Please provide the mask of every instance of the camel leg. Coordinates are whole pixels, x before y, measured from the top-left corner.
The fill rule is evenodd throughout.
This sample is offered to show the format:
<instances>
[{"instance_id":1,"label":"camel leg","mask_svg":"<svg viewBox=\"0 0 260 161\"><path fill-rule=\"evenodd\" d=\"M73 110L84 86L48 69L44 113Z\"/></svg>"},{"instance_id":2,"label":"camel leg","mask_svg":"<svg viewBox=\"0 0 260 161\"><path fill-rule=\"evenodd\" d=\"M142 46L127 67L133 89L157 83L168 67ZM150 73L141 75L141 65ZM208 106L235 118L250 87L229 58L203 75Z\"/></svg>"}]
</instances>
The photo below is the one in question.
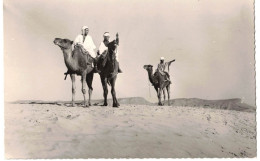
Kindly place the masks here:
<instances>
[{"instance_id":1,"label":"camel leg","mask_svg":"<svg viewBox=\"0 0 260 161\"><path fill-rule=\"evenodd\" d=\"M91 106L92 104L91 105L91 100L92 92L93 90L89 88L88 92L89 94L89 98L88 105Z\"/></svg>"},{"instance_id":2,"label":"camel leg","mask_svg":"<svg viewBox=\"0 0 260 161\"><path fill-rule=\"evenodd\" d=\"M107 86L107 78L105 78L101 77L101 81L103 89L103 92L104 102L103 106L107 106L108 105L107 102L108 89Z\"/></svg>"},{"instance_id":3,"label":"camel leg","mask_svg":"<svg viewBox=\"0 0 260 161\"><path fill-rule=\"evenodd\" d=\"M165 88L161 91L163 91L164 98L163 105L165 104L166 93L166 89Z\"/></svg>"},{"instance_id":4,"label":"camel leg","mask_svg":"<svg viewBox=\"0 0 260 161\"><path fill-rule=\"evenodd\" d=\"M92 86L93 78L94 73L89 73L91 74L87 74L87 79L86 77L88 88L90 89L88 90L89 96L89 101L88 102L89 106L93 105L91 103L91 98L93 90Z\"/></svg>"},{"instance_id":5,"label":"camel leg","mask_svg":"<svg viewBox=\"0 0 260 161\"><path fill-rule=\"evenodd\" d=\"M154 87L156 91L158 99L158 102L159 100L159 89L155 87ZM159 102L158 103L159 106Z\"/></svg>"},{"instance_id":6,"label":"camel leg","mask_svg":"<svg viewBox=\"0 0 260 161\"><path fill-rule=\"evenodd\" d=\"M158 88L154 86L155 89L157 94L158 100L158 102L159 100L158 105L160 105L159 101L160 102L159 92L159 88Z\"/></svg>"},{"instance_id":7,"label":"camel leg","mask_svg":"<svg viewBox=\"0 0 260 161\"><path fill-rule=\"evenodd\" d=\"M154 87L156 91L158 97L158 88Z\"/></svg>"},{"instance_id":8,"label":"camel leg","mask_svg":"<svg viewBox=\"0 0 260 161\"><path fill-rule=\"evenodd\" d=\"M76 106L75 105L75 101L74 103L75 99L76 88L75 81L75 74L70 74L71 79L72 83L72 107Z\"/></svg>"},{"instance_id":9,"label":"camel leg","mask_svg":"<svg viewBox=\"0 0 260 161\"><path fill-rule=\"evenodd\" d=\"M111 88L111 92L113 99L113 107L118 107L119 105L119 104L116 97L115 84L117 76L116 76L110 80Z\"/></svg>"},{"instance_id":10,"label":"camel leg","mask_svg":"<svg viewBox=\"0 0 260 161\"><path fill-rule=\"evenodd\" d=\"M86 102L86 83L87 85L86 80L86 76L87 72L85 70L82 74L82 79L81 77L82 81L82 91L84 99L84 107L88 107L87 103Z\"/></svg>"},{"instance_id":11,"label":"camel leg","mask_svg":"<svg viewBox=\"0 0 260 161\"><path fill-rule=\"evenodd\" d=\"M120 105L118 101L116 95L116 91L115 94L116 105L119 107ZM116 78L117 80L117 74L114 79L114 83L113 81L114 86L113 86L115 90Z\"/></svg>"},{"instance_id":12,"label":"camel leg","mask_svg":"<svg viewBox=\"0 0 260 161\"><path fill-rule=\"evenodd\" d=\"M169 85L165 88L167 89L168 99L168 106L170 106L170 85Z\"/></svg>"},{"instance_id":13,"label":"camel leg","mask_svg":"<svg viewBox=\"0 0 260 161\"><path fill-rule=\"evenodd\" d=\"M158 97L159 101L158 105L162 106L161 97L162 90L163 89L159 88L158 93Z\"/></svg>"}]
</instances>

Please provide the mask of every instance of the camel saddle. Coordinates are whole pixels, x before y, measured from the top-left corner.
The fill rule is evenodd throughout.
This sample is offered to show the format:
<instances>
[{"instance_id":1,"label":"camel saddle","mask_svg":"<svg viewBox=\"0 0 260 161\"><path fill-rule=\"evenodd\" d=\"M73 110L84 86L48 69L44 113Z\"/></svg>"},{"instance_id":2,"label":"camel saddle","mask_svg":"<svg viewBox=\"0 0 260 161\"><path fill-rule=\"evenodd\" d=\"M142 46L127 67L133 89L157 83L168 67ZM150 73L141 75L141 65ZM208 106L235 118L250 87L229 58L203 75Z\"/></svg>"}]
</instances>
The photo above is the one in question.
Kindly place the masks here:
<instances>
[{"instance_id":1,"label":"camel saddle","mask_svg":"<svg viewBox=\"0 0 260 161\"><path fill-rule=\"evenodd\" d=\"M166 79L169 78L169 74L166 72L162 72L158 70L152 75L154 75L153 80L155 83L160 83L158 81L159 75L163 76L164 80L168 80Z\"/></svg>"},{"instance_id":2,"label":"camel saddle","mask_svg":"<svg viewBox=\"0 0 260 161\"><path fill-rule=\"evenodd\" d=\"M84 45L78 44L74 46L76 47L74 48L79 48L81 51L83 55L87 56L88 60L90 58L88 57L92 57L91 56L87 50L82 46Z\"/></svg>"}]
</instances>

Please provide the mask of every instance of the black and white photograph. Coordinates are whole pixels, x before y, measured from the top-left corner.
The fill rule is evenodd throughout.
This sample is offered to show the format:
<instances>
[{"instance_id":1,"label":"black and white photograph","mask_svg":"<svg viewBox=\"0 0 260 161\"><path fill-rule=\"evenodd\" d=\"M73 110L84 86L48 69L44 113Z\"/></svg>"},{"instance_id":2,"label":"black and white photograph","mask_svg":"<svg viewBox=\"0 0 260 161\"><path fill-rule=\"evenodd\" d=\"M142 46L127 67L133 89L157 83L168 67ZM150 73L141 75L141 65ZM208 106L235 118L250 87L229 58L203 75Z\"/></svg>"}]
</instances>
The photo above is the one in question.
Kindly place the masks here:
<instances>
[{"instance_id":1,"label":"black and white photograph","mask_svg":"<svg viewBox=\"0 0 260 161\"><path fill-rule=\"evenodd\" d=\"M3 0L3 47L4 113L4 159L100 159L171 158L175 159L186 158L257 158L256 88L255 51L255 0L107 0Z\"/></svg>"}]
</instances>

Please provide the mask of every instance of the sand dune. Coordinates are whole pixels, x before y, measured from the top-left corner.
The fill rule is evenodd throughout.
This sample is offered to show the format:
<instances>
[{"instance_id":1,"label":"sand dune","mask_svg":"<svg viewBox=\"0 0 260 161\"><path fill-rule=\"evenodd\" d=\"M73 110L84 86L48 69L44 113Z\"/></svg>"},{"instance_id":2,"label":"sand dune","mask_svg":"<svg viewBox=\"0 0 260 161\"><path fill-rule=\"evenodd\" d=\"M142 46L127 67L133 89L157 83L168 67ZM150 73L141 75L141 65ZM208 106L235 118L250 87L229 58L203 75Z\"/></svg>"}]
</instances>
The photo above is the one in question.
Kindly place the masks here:
<instances>
[{"instance_id":1,"label":"sand dune","mask_svg":"<svg viewBox=\"0 0 260 161\"><path fill-rule=\"evenodd\" d=\"M181 158L222 157L226 158L241 157L256 157L256 132L255 113L196 107L179 107L163 106L165 107L142 105L123 105L118 108L95 106L89 108L75 107L68 107L63 105L43 104L11 104L5 104L5 150L6 158Z\"/></svg>"},{"instance_id":2,"label":"sand dune","mask_svg":"<svg viewBox=\"0 0 260 161\"><path fill-rule=\"evenodd\" d=\"M223 109L241 111L254 112L256 111L256 107L248 105L249 104L243 103L242 104L242 100L239 98L230 99L220 100L208 100L196 98L178 98L180 99L176 99L170 100L170 104L173 106L182 106L201 107L210 108Z\"/></svg>"}]
</instances>

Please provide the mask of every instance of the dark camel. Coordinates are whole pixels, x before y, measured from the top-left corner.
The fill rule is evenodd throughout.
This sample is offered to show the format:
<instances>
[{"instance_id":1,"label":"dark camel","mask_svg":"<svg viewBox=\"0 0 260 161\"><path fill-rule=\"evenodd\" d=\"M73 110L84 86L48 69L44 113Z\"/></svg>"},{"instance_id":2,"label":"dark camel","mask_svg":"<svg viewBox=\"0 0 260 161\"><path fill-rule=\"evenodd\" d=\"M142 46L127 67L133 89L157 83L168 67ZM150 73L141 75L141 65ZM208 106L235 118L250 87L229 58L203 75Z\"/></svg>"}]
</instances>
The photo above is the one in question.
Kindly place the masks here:
<instances>
[{"instance_id":1,"label":"dark camel","mask_svg":"<svg viewBox=\"0 0 260 161\"><path fill-rule=\"evenodd\" d=\"M94 75L93 68L91 65L91 61L94 61L87 55L89 54L83 54L82 50L79 46L75 46L74 50L72 52L72 47L73 41L66 39L55 38L54 43L54 44L59 46L61 49L63 53L65 64L68 70L66 74L70 74L70 75L72 82L72 106L75 106L75 95L76 91L75 80L75 75L80 75L81 77L82 87L82 91L84 98L84 107L88 107L91 103L91 97L93 89L92 87L93 75ZM85 98L86 90L86 84L88 85L89 91L89 101L87 105L86 101L86 96Z\"/></svg>"},{"instance_id":2,"label":"dark camel","mask_svg":"<svg viewBox=\"0 0 260 161\"><path fill-rule=\"evenodd\" d=\"M119 44L119 42L118 33L117 36L116 40L115 40L111 42L107 45L108 49L107 53L105 55L101 55L99 59L98 66L98 67L101 72L99 73L100 75L102 85L103 89L104 102L103 106L107 106L108 105L107 102L108 89L107 84L111 85L111 92L113 99L113 107L119 107L120 105L117 100L116 96L115 85L117 77L119 65L117 61L116 60L116 56L117 48Z\"/></svg>"},{"instance_id":3,"label":"dark camel","mask_svg":"<svg viewBox=\"0 0 260 161\"><path fill-rule=\"evenodd\" d=\"M167 75L162 75L160 72L156 71L153 75L153 66L151 65L144 65L144 69L146 69L148 73L148 76L150 81L154 87L157 93L158 99L159 100L158 105L162 106L163 104L164 106L166 94L165 93L165 89L167 90L168 98L168 105L170 105L170 101L169 103L170 97L170 82L166 79ZM163 90L164 97L164 101L162 104L161 99L161 94Z\"/></svg>"}]
</instances>

